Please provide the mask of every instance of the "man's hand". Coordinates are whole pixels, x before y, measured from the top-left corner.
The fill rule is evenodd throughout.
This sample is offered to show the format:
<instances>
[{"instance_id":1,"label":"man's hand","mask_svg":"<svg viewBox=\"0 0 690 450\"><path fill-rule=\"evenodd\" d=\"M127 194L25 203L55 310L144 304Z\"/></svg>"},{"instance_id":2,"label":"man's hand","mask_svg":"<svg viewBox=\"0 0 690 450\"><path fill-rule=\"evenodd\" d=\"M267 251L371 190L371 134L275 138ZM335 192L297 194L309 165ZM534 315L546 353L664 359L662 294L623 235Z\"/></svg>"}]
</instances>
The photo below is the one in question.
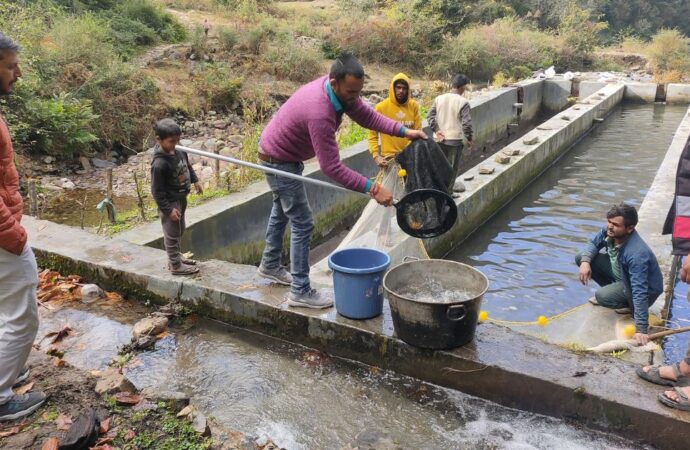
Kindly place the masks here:
<instances>
[{"instance_id":1,"label":"man's hand","mask_svg":"<svg viewBox=\"0 0 690 450\"><path fill-rule=\"evenodd\" d=\"M683 262L680 272L680 277L683 282L690 283L690 255L686 256Z\"/></svg>"},{"instance_id":2,"label":"man's hand","mask_svg":"<svg viewBox=\"0 0 690 450\"><path fill-rule=\"evenodd\" d=\"M170 214L170 218L173 222L177 222L179 221L181 217L181 213L180 212L177 208L173 208Z\"/></svg>"},{"instance_id":3,"label":"man's hand","mask_svg":"<svg viewBox=\"0 0 690 450\"><path fill-rule=\"evenodd\" d=\"M388 166L388 162L386 159L379 155L377 155L376 157L375 155L374 161L378 167L383 168L387 167Z\"/></svg>"},{"instance_id":4,"label":"man's hand","mask_svg":"<svg viewBox=\"0 0 690 450\"><path fill-rule=\"evenodd\" d=\"M440 130L436 132L436 141L439 142L443 142L445 139L445 134L441 131Z\"/></svg>"},{"instance_id":5,"label":"man's hand","mask_svg":"<svg viewBox=\"0 0 690 450\"><path fill-rule=\"evenodd\" d=\"M203 192L203 188L200 182L198 182L194 184L195 188L197 194L202 194Z\"/></svg>"},{"instance_id":6,"label":"man's hand","mask_svg":"<svg viewBox=\"0 0 690 450\"><path fill-rule=\"evenodd\" d=\"M393 197L391 192L384 188L380 187L378 192L372 196L380 205L387 206L391 206L393 203Z\"/></svg>"},{"instance_id":7,"label":"man's hand","mask_svg":"<svg viewBox=\"0 0 690 450\"><path fill-rule=\"evenodd\" d=\"M427 139L429 137L421 130L415 130L407 128L405 133L405 137L409 140L423 139Z\"/></svg>"},{"instance_id":8,"label":"man's hand","mask_svg":"<svg viewBox=\"0 0 690 450\"><path fill-rule=\"evenodd\" d=\"M648 334L636 332L633 336L633 338L640 346L645 345L650 342L650 338Z\"/></svg>"},{"instance_id":9,"label":"man's hand","mask_svg":"<svg viewBox=\"0 0 690 450\"><path fill-rule=\"evenodd\" d=\"M583 285L587 285L591 277L592 272L591 268L591 264L588 262L583 262L580 264L579 273L579 278L581 282Z\"/></svg>"}]
</instances>

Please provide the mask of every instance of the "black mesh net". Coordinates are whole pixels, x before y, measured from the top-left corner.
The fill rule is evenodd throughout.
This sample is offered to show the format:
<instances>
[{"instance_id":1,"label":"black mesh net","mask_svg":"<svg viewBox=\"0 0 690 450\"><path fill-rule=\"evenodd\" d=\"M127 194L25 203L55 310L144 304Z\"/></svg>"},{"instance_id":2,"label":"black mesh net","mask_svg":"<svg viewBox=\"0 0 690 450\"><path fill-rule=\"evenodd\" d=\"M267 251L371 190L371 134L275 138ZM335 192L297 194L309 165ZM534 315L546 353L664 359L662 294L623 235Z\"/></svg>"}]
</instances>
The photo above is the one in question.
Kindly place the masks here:
<instances>
[{"instance_id":1,"label":"black mesh net","mask_svg":"<svg viewBox=\"0 0 690 450\"><path fill-rule=\"evenodd\" d=\"M420 238L432 238L444 233L453 226L457 218L457 208L453 200L447 193L432 189L421 189L409 193L396 204L398 224L401 230L412 236Z\"/></svg>"}]
</instances>

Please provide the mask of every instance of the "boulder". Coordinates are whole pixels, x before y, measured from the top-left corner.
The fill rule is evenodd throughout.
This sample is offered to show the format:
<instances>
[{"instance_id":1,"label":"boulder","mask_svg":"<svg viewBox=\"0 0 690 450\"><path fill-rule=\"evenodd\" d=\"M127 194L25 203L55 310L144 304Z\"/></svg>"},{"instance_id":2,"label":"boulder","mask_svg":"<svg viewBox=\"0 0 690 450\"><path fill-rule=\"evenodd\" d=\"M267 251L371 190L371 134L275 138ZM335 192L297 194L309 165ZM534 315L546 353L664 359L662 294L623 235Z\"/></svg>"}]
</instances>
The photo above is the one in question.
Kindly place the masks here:
<instances>
[{"instance_id":1,"label":"boulder","mask_svg":"<svg viewBox=\"0 0 690 450\"><path fill-rule=\"evenodd\" d=\"M111 394L119 392L125 392L136 393L136 387L121 373L117 369L109 368L102 372L95 388L95 392L100 395L107 394Z\"/></svg>"},{"instance_id":2,"label":"boulder","mask_svg":"<svg viewBox=\"0 0 690 450\"><path fill-rule=\"evenodd\" d=\"M138 339L144 336L155 335L159 334L164 331L167 327L168 323L168 319L165 317L148 317L141 320L134 325L133 330L133 334L136 339Z\"/></svg>"},{"instance_id":3,"label":"boulder","mask_svg":"<svg viewBox=\"0 0 690 450\"><path fill-rule=\"evenodd\" d=\"M531 137L523 139L523 144L528 145L532 145L537 144L540 140L539 136L534 136L532 137Z\"/></svg>"},{"instance_id":4,"label":"boulder","mask_svg":"<svg viewBox=\"0 0 690 450\"><path fill-rule=\"evenodd\" d=\"M506 164L510 163L511 157L507 155L506 155L502 152L498 152L500 153L497 153L494 159L497 162L501 164Z\"/></svg>"},{"instance_id":5,"label":"boulder","mask_svg":"<svg viewBox=\"0 0 690 450\"><path fill-rule=\"evenodd\" d=\"M493 174L495 170L495 168L486 166L481 166L479 169L479 174L487 175L489 174Z\"/></svg>"},{"instance_id":6,"label":"boulder","mask_svg":"<svg viewBox=\"0 0 690 450\"><path fill-rule=\"evenodd\" d=\"M80 292L82 302L87 303L91 303L95 301L104 296L104 291L98 286L94 284L87 284L82 286Z\"/></svg>"}]
</instances>

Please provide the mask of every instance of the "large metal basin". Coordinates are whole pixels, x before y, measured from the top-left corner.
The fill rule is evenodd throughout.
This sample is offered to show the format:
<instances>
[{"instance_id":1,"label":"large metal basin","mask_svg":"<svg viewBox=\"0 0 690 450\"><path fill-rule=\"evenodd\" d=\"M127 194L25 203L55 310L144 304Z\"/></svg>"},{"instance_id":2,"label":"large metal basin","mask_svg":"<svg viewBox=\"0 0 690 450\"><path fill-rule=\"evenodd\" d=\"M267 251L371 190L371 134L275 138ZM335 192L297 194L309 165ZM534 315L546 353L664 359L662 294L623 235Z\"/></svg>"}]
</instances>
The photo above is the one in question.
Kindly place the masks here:
<instances>
[{"instance_id":1,"label":"large metal basin","mask_svg":"<svg viewBox=\"0 0 690 450\"><path fill-rule=\"evenodd\" d=\"M384 290L390 306L395 332L402 340L414 346L433 349L446 349L464 345L473 339L478 319L481 302L488 287L488 279L479 271L465 264L445 260L430 259L405 262L394 267L386 274L383 280Z\"/></svg>"}]
</instances>

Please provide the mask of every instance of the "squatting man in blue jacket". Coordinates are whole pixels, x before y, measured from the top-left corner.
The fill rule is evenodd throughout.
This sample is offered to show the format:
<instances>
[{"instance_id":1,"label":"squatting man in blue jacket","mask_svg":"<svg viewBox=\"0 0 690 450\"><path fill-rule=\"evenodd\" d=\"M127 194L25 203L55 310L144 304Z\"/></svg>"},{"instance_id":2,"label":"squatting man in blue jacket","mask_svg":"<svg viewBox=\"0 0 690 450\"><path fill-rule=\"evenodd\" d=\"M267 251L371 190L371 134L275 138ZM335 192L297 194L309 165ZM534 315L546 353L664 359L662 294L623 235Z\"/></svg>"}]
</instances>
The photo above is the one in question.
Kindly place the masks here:
<instances>
[{"instance_id":1,"label":"squatting man in blue jacket","mask_svg":"<svg viewBox=\"0 0 690 450\"><path fill-rule=\"evenodd\" d=\"M632 206L622 203L611 208L607 214L607 225L592 237L585 248L576 257L576 262L579 267L579 279L585 286L592 278L600 287L589 301L594 304L614 309L617 313L626 314L632 313L635 322L636 332L633 337L641 346L649 342L648 327L648 309L663 291L662 275L655 255L643 240L635 229L638 222L637 210Z\"/></svg>"}]
</instances>

